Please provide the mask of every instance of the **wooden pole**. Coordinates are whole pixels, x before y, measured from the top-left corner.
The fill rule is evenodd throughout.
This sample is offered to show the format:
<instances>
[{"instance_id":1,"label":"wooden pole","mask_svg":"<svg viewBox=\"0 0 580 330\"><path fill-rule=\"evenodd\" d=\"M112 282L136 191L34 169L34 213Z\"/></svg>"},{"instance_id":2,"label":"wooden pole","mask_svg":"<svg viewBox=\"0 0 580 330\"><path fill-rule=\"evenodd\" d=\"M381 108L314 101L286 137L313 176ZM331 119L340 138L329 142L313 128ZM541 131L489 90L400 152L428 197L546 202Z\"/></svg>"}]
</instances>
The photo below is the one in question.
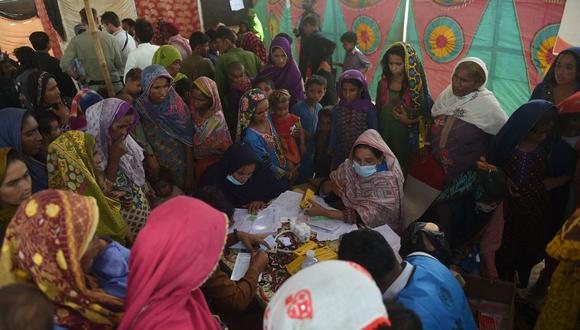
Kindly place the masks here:
<instances>
[{"instance_id":1,"label":"wooden pole","mask_svg":"<svg viewBox=\"0 0 580 330\"><path fill-rule=\"evenodd\" d=\"M100 41L97 34L96 21L93 15L92 10L90 6L89 0L84 0L84 5L89 26L89 31L93 40L97 53L98 60L102 70L107 90L110 98L111 97L115 96L115 92L113 86L108 67Z\"/></svg>"}]
</instances>

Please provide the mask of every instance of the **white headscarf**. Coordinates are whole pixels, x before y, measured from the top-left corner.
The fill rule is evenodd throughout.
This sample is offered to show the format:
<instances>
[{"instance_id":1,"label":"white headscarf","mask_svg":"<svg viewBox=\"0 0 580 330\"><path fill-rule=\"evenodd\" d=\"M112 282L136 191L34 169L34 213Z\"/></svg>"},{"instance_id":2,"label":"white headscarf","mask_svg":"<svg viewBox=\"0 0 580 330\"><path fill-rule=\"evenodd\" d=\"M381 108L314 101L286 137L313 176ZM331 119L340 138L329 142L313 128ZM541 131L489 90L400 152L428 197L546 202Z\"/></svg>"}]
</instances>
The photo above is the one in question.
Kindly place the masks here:
<instances>
[{"instance_id":1,"label":"white headscarf","mask_svg":"<svg viewBox=\"0 0 580 330\"><path fill-rule=\"evenodd\" d=\"M107 165L109 152L108 147L110 142L110 131L118 112L123 104L128 105L125 101L114 98L110 98L99 102L88 108L86 112L87 126L87 132L96 138L96 145L102 156L102 161L99 166L99 170L104 171ZM127 149L127 153L121 157L119 166L132 182L141 187L145 185L146 180L143 165L144 156L143 150L129 134L124 141L125 148ZM134 115L137 116L137 111L134 109Z\"/></svg>"},{"instance_id":2,"label":"white headscarf","mask_svg":"<svg viewBox=\"0 0 580 330\"><path fill-rule=\"evenodd\" d=\"M495 97L492 92L486 89L485 85L488 79L488 71L486 65L481 59L474 57L466 57L459 61L454 68L453 75L460 64L467 62L471 62L475 63L481 67L485 74L485 81L479 89L467 95L460 97L453 94L452 83L445 89L437 99L432 109L432 117L443 115L453 116L476 126L485 132L492 135L496 135L507 120L508 117Z\"/></svg>"},{"instance_id":3,"label":"white headscarf","mask_svg":"<svg viewBox=\"0 0 580 330\"><path fill-rule=\"evenodd\" d=\"M321 262L302 270L287 280L275 294L266 309L263 322L265 330L288 329L374 329L380 326L391 326L386 309L383 303L380 290L371 276L364 268L357 264L350 262L332 260Z\"/></svg>"}]
</instances>

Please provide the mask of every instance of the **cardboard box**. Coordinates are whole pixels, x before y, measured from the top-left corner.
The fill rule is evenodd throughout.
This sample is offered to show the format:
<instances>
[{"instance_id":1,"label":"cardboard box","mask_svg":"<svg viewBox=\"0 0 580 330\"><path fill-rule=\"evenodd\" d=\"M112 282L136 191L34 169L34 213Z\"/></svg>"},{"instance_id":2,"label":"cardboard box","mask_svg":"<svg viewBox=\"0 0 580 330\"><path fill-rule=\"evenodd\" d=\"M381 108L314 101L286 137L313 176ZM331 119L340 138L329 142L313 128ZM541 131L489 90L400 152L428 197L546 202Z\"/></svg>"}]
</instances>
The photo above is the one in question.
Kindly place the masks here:
<instances>
[{"instance_id":1,"label":"cardboard box","mask_svg":"<svg viewBox=\"0 0 580 330\"><path fill-rule=\"evenodd\" d=\"M513 330L514 325L515 301L516 287L514 283L499 281L493 281L481 277L470 275L462 275L466 283L464 289L465 293L471 307L476 310L476 314L474 318L477 324L483 329L492 329L495 327L487 327L490 323L489 314L489 309L498 309L503 310L501 318L507 319L501 324L496 324L495 329L502 330ZM483 307L484 311L479 309Z\"/></svg>"}]
</instances>

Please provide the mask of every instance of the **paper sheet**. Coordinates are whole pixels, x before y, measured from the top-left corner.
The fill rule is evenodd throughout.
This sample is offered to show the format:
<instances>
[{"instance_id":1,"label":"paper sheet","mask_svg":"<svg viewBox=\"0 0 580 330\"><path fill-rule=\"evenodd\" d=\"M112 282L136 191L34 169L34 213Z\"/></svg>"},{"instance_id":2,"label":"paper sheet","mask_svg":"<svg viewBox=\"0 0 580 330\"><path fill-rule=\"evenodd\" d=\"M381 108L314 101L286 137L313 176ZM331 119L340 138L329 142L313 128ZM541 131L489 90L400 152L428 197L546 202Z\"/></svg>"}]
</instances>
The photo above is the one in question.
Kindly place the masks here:
<instances>
[{"instance_id":1,"label":"paper sheet","mask_svg":"<svg viewBox=\"0 0 580 330\"><path fill-rule=\"evenodd\" d=\"M234 214L234 225L229 227L230 234L235 229L249 233L255 234L274 233L281 226L280 221L277 215L277 210L273 208L261 210L257 215L250 215L246 209L235 209Z\"/></svg>"},{"instance_id":2,"label":"paper sheet","mask_svg":"<svg viewBox=\"0 0 580 330\"><path fill-rule=\"evenodd\" d=\"M231 0L229 1L230 3L231 11L238 11L244 9L244 4L243 0Z\"/></svg>"},{"instance_id":3,"label":"paper sheet","mask_svg":"<svg viewBox=\"0 0 580 330\"><path fill-rule=\"evenodd\" d=\"M231 280L236 281L237 281L244 277L249 267L251 259L251 254L249 253L238 253L232 272L231 276Z\"/></svg>"},{"instance_id":4,"label":"paper sheet","mask_svg":"<svg viewBox=\"0 0 580 330\"><path fill-rule=\"evenodd\" d=\"M271 235L268 236L263 239L269 244L270 248L274 247L276 243L273 236ZM237 243L229 247L231 249L245 249L245 247L243 243L241 242L237 242ZM268 247L261 244L260 247L263 251L268 251L269 249Z\"/></svg>"},{"instance_id":5,"label":"paper sheet","mask_svg":"<svg viewBox=\"0 0 580 330\"><path fill-rule=\"evenodd\" d=\"M387 224L380 226L372 229L380 233L387 241L397 256L398 256L401 245L400 239L399 235L394 232Z\"/></svg>"}]
</instances>

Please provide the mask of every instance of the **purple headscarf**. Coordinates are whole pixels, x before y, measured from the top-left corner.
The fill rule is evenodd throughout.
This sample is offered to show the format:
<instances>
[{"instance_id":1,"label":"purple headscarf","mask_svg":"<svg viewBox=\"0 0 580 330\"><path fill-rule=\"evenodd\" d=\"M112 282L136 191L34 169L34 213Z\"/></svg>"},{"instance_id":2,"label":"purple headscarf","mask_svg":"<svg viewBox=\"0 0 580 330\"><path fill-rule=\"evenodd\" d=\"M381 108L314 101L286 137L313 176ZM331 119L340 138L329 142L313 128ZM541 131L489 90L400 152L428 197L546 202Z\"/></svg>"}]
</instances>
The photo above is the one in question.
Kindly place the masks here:
<instances>
[{"instance_id":1,"label":"purple headscarf","mask_svg":"<svg viewBox=\"0 0 580 330\"><path fill-rule=\"evenodd\" d=\"M371 100L371 97L368 88L368 84L363 73L357 70L352 69L346 71L342 73L337 84L337 88L339 92L340 97L339 106L362 111L370 108L375 109L375 107ZM345 80L357 80L362 84L363 88L360 98L356 100L351 102L347 102L342 92L342 85Z\"/></svg>"},{"instance_id":2,"label":"purple headscarf","mask_svg":"<svg viewBox=\"0 0 580 330\"><path fill-rule=\"evenodd\" d=\"M304 87L301 74L297 65L293 58L290 44L286 38L280 36L273 39L270 46L268 62L270 67L262 71L257 77L266 77L272 79L276 89L284 89L288 90L291 96L290 103L290 107L305 98L304 91ZM272 54L276 47L282 49L288 58L287 64L283 68L279 68L274 65L273 57Z\"/></svg>"}]
</instances>

